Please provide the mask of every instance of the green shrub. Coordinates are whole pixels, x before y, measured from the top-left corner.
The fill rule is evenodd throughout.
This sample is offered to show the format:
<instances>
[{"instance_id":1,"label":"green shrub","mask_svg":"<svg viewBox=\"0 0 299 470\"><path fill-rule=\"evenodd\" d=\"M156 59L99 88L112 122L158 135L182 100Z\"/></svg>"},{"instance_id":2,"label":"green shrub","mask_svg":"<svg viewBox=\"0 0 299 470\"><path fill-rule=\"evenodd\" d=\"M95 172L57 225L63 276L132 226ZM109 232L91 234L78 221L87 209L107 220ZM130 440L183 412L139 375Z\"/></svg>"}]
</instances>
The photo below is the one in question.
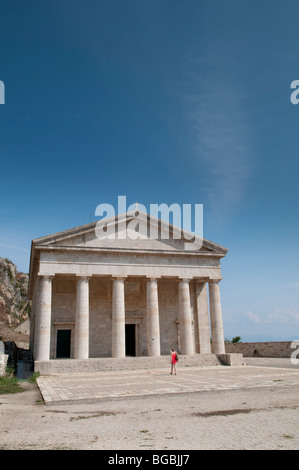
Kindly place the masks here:
<instances>
[{"instance_id":1,"label":"green shrub","mask_svg":"<svg viewBox=\"0 0 299 470\"><path fill-rule=\"evenodd\" d=\"M18 393L23 391L18 382L16 377L12 375L5 375L0 377L0 394L3 394Z\"/></svg>"}]
</instances>

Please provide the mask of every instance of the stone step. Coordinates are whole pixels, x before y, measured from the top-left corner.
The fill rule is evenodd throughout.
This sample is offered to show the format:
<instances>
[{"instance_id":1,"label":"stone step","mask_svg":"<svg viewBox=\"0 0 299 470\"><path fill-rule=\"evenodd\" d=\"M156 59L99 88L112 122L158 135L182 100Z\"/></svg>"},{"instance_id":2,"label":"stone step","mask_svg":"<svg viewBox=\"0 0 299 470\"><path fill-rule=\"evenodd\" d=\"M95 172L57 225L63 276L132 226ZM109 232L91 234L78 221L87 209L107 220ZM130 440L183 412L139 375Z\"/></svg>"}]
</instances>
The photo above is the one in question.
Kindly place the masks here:
<instances>
[{"instance_id":1,"label":"stone step","mask_svg":"<svg viewBox=\"0 0 299 470\"><path fill-rule=\"evenodd\" d=\"M104 358L74 359L56 359L45 361L35 361L34 366L35 372L39 372L43 375L50 375L76 373L84 373L100 371L135 370L139 370L165 368L170 367L170 356L151 357L137 357L115 358ZM193 355L179 355L178 367L195 367L220 366L222 361L214 354L195 354Z\"/></svg>"}]
</instances>

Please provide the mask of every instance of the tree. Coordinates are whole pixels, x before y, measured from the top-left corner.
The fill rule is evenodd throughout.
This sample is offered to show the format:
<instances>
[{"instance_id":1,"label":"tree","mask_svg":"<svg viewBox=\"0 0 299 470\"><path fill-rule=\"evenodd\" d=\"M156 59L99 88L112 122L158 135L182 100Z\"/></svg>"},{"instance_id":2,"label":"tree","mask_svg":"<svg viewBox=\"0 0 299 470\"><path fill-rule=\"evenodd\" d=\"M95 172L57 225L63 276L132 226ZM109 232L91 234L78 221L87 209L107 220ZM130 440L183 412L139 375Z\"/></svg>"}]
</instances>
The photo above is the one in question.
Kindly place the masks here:
<instances>
[{"instance_id":1,"label":"tree","mask_svg":"<svg viewBox=\"0 0 299 470\"><path fill-rule=\"evenodd\" d=\"M233 344L238 343L241 341L241 337L239 336L235 336L237 337L232 338L232 343L235 343Z\"/></svg>"}]
</instances>

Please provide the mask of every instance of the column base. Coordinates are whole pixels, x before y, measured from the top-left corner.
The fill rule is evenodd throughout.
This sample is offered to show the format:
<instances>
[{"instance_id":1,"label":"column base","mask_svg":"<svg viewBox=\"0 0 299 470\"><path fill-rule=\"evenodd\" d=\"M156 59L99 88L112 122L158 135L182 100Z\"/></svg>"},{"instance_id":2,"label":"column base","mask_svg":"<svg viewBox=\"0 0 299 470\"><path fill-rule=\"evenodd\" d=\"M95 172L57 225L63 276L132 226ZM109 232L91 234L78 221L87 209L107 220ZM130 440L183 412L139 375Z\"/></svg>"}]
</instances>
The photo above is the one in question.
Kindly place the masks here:
<instances>
[{"instance_id":1,"label":"column base","mask_svg":"<svg viewBox=\"0 0 299 470\"><path fill-rule=\"evenodd\" d=\"M240 366L245 365L243 354L239 353L225 353L223 354L217 354L217 356L222 363L229 366Z\"/></svg>"}]
</instances>

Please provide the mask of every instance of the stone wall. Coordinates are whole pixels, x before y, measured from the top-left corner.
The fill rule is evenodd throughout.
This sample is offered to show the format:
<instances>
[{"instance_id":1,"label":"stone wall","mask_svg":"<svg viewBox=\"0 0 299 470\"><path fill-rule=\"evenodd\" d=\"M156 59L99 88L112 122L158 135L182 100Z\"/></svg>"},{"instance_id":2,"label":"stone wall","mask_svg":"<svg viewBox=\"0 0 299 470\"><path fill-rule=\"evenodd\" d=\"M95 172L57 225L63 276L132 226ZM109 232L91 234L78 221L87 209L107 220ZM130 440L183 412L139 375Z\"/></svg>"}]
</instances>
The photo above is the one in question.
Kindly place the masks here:
<instances>
[{"instance_id":1,"label":"stone wall","mask_svg":"<svg viewBox=\"0 0 299 470\"><path fill-rule=\"evenodd\" d=\"M270 357L285 358L289 358L294 350L291 346L292 342L288 341L286 342L269 342L235 343L237 344L229 343L225 343L225 349L226 353L242 353L244 357Z\"/></svg>"}]
</instances>

